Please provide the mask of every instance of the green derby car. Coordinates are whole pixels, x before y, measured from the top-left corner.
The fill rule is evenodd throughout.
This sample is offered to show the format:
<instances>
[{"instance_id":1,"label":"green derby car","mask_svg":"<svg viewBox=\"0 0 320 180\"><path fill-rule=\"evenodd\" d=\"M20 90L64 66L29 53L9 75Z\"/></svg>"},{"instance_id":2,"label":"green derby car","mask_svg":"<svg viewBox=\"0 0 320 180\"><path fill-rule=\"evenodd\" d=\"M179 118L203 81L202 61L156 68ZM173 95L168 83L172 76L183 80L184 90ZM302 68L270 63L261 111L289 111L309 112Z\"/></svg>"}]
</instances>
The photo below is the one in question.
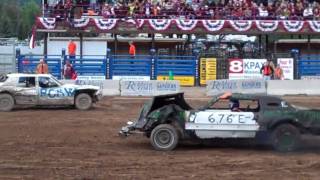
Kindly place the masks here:
<instances>
[{"instance_id":1,"label":"green derby car","mask_svg":"<svg viewBox=\"0 0 320 180\"><path fill-rule=\"evenodd\" d=\"M133 122L129 121L127 126L122 127L120 134L126 136L137 131L143 132L150 140L153 147L157 150L166 151L175 149L180 141L188 140L195 141L199 140L230 139L253 139L273 146L275 150L284 152L289 151L294 151L299 147L301 134L307 134L316 135L320 134L320 110L311 109L295 106L278 97L265 95L243 94L236 94L226 93L222 95L213 97L206 105L196 109L191 108L184 99L183 93L176 93L178 94L163 95L155 97L144 105L137 120Z\"/></svg>"}]
</instances>

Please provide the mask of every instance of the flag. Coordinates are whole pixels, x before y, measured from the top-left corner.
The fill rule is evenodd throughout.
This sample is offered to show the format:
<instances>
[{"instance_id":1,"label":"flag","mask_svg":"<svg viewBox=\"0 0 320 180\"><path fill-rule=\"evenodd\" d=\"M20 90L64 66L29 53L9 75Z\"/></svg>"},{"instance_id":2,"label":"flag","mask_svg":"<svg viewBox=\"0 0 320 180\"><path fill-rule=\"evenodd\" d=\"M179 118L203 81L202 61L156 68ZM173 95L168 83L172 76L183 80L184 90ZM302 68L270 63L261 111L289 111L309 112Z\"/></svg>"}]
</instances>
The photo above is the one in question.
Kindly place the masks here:
<instances>
[{"instance_id":1,"label":"flag","mask_svg":"<svg viewBox=\"0 0 320 180\"><path fill-rule=\"evenodd\" d=\"M29 48L32 49L35 47L35 43L36 33L36 28L34 25L32 29L32 33L29 43Z\"/></svg>"}]
</instances>

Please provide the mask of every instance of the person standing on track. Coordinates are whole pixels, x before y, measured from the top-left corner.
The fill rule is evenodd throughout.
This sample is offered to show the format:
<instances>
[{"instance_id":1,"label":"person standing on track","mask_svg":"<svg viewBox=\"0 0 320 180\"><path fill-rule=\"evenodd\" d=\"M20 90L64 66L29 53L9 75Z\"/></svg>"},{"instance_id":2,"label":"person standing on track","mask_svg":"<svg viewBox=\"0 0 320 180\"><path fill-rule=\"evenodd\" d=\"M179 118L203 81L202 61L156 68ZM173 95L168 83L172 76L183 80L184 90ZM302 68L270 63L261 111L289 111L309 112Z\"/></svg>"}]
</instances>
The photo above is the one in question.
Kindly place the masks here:
<instances>
[{"instance_id":1,"label":"person standing on track","mask_svg":"<svg viewBox=\"0 0 320 180\"><path fill-rule=\"evenodd\" d=\"M272 76L274 72L274 69L270 60L266 60L268 61L266 62L265 63L262 67L261 66L260 73L262 73L264 81L265 80L271 80Z\"/></svg>"},{"instance_id":2,"label":"person standing on track","mask_svg":"<svg viewBox=\"0 0 320 180\"><path fill-rule=\"evenodd\" d=\"M76 56L76 50L77 46L75 42L72 40L70 40L68 46L68 50L69 58L70 60L74 60Z\"/></svg>"},{"instance_id":3,"label":"person standing on track","mask_svg":"<svg viewBox=\"0 0 320 180\"><path fill-rule=\"evenodd\" d=\"M136 48L132 41L130 41L129 44L129 55L132 57L130 58L134 58L136 54Z\"/></svg>"},{"instance_id":4,"label":"person standing on track","mask_svg":"<svg viewBox=\"0 0 320 180\"><path fill-rule=\"evenodd\" d=\"M274 79L279 80L284 80L284 76L282 68L281 69L280 64L277 64L277 65L274 72Z\"/></svg>"},{"instance_id":5,"label":"person standing on track","mask_svg":"<svg viewBox=\"0 0 320 180\"><path fill-rule=\"evenodd\" d=\"M65 79L74 79L72 80L76 79L76 73L72 65L69 60L66 60L66 64L64 66L63 70L63 74Z\"/></svg>"},{"instance_id":6,"label":"person standing on track","mask_svg":"<svg viewBox=\"0 0 320 180\"><path fill-rule=\"evenodd\" d=\"M39 74L48 74L49 73L48 66L45 62L44 59L40 59L39 63L36 68L36 73Z\"/></svg>"}]
</instances>

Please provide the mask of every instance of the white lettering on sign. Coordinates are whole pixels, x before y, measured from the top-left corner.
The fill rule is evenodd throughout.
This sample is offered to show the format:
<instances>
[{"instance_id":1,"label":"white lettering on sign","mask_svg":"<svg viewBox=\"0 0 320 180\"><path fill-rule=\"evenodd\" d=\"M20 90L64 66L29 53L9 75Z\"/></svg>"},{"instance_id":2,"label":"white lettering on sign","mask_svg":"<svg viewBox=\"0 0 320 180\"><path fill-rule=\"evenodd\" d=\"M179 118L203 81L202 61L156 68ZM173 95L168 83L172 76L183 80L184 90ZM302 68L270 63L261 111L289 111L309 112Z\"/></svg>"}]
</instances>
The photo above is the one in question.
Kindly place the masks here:
<instances>
[{"instance_id":1,"label":"white lettering on sign","mask_svg":"<svg viewBox=\"0 0 320 180\"><path fill-rule=\"evenodd\" d=\"M229 72L236 73L242 73L243 71L243 63L242 59L230 59L229 62Z\"/></svg>"},{"instance_id":2,"label":"white lettering on sign","mask_svg":"<svg viewBox=\"0 0 320 180\"><path fill-rule=\"evenodd\" d=\"M229 59L229 79L251 79L262 78L260 71L261 68L266 61L266 59Z\"/></svg>"},{"instance_id":3,"label":"white lettering on sign","mask_svg":"<svg viewBox=\"0 0 320 180\"><path fill-rule=\"evenodd\" d=\"M74 96L75 92L75 89L73 88L41 88L39 91L41 92L39 93L41 97L56 98L66 97L70 97Z\"/></svg>"},{"instance_id":4,"label":"white lettering on sign","mask_svg":"<svg viewBox=\"0 0 320 180\"><path fill-rule=\"evenodd\" d=\"M190 122L193 122L197 124L218 124L225 125L229 124L236 125L254 125L258 123L254 120L254 114L251 112L234 112L223 110L225 111L221 111L213 110L215 111L208 110L207 111L203 111L195 113L193 116L190 116Z\"/></svg>"}]
</instances>

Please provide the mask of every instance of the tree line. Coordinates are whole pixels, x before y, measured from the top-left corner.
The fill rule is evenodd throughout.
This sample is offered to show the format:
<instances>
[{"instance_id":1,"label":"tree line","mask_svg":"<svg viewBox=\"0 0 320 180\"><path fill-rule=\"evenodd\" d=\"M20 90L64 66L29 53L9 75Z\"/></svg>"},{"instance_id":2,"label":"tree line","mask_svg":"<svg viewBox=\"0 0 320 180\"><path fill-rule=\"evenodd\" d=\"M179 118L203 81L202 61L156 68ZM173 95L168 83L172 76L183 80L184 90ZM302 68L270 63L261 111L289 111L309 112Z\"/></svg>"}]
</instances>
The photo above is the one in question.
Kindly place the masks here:
<instances>
[{"instance_id":1,"label":"tree line","mask_svg":"<svg viewBox=\"0 0 320 180\"><path fill-rule=\"evenodd\" d=\"M40 15L41 11L41 0L0 0L0 37L3 38L16 37L21 40L28 38L31 35L32 27L35 21L35 18Z\"/></svg>"}]
</instances>

